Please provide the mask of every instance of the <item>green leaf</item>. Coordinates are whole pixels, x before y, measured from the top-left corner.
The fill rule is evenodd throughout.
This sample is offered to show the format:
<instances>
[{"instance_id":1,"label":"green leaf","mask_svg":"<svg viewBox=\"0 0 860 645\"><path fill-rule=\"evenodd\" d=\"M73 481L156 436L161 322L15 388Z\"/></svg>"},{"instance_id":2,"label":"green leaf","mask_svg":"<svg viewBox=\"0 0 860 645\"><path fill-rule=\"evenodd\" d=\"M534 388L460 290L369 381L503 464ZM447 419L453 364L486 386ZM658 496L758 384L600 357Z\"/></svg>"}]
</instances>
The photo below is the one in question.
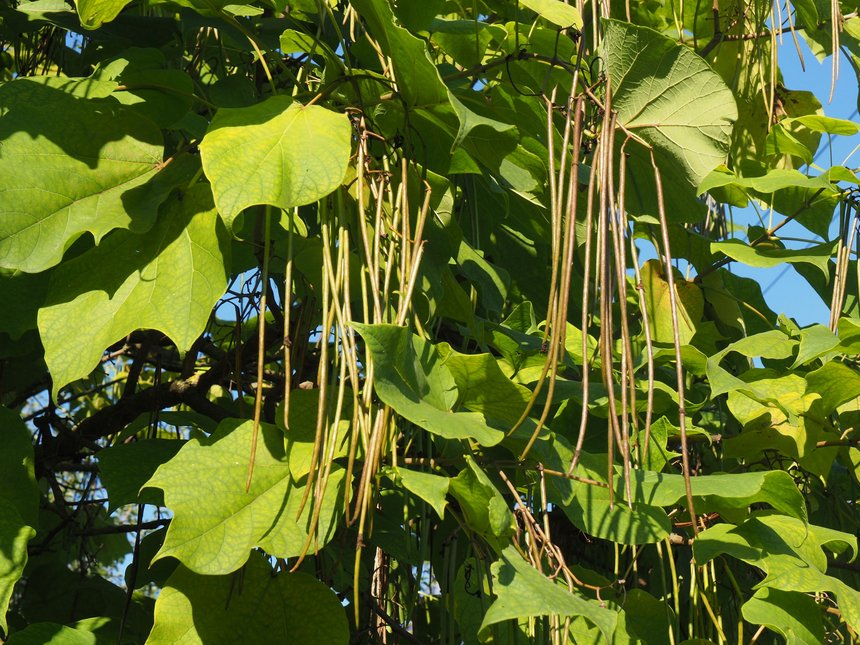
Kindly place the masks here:
<instances>
[{"instance_id":1,"label":"green leaf","mask_svg":"<svg viewBox=\"0 0 860 645\"><path fill-rule=\"evenodd\" d=\"M561 28L565 28L572 27L576 29L581 29L582 25L582 19L580 13L575 7L558 0L519 0L519 4L534 12L546 20Z\"/></svg>"},{"instance_id":2,"label":"green leaf","mask_svg":"<svg viewBox=\"0 0 860 645\"><path fill-rule=\"evenodd\" d=\"M448 439L472 439L485 446L491 446L500 442L505 434L487 425L484 415L470 412L453 412L452 408L457 400L457 387L449 370L440 360L435 347L412 333L406 328L392 325L368 325L352 323L363 339L374 364L374 390L382 401L393 408L399 415L432 433Z\"/></svg>"},{"instance_id":3,"label":"green leaf","mask_svg":"<svg viewBox=\"0 0 860 645\"><path fill-rule=\"evenodd\" d=\"M91 232L97 243L113 228L127 228L140 233L147 231L155 220L158 207L175 184L172 174L177 170L171 162L159 173L162 156L162 138L159 129L150 121L108 99L87 99L77 98L51 87L24 78L0 85L0 138L3 142L3 154L0 158L0 266L35 273L57 264L68 246L84 233Z\"/></svg>"},{"instance_id":4,"label":"green leaf","mask_svg":"<svg viewBox=\"0 0 860 645\"><path fill-rule=\"evenodd\" d=\"M839 346L840 339L825 326L820 324L804 328L800 333L800 345L797 358L792 366L792 369L796 368L829 353Z\"/></svg>"},{"instance_id":5,"label":"green leaf","mask_svg":"<svg viewBox=\"0 0 860 645\"><path fill-rule=\"evenodd\" d=\"M783 121L781 123L796 123L802 125L812 131L836 135L851 136L860 132L860 126L856 123L849 120L823 116L824 115L806 115Z\"/></svg>"},{"instance_id":6,"label":"green leaf","mask_svg":"<svg viewBox=\"0 0 860 645\"><path fill-rule=\"evenodd\" d=\"M834 410L840 405L855 398L860 395L860 372L840 362L830 361L823 366L807 375L808 391L818 393L821 397L821 414L828 414Z\"/></svg>"},{"instance_id":7,"label":"green leaf","mask_svg":"<svg viewBox=\"0 0 860 645\"><path fill-rule=\"evenodd\" d=\"M778 329L751 335L731 344L716 354L708 358L706 372L711 385L711 398L736 390L750 392L749 384L726 371L720 364L724 357L731 352L736 352L748 357L758 357L770 359L785 359L791 357L797 342Z\"/></svg>"},{"instance_id":8,"label":"green leaf","mask_svg":"<svg viewBox=\"0 0 860 645\"><path fill-rule=\"evenodd\" d=\"M608 489L588 484L578 484L572 502L559 504L573 524L588 534L598 538L629 545L652 544L665 539L671 530L671 522L665 511L657 506L634 501L630 506L617 495L614 503L610 503Z\"/></svg>"},{"instance_id":9,"label":"green leaf","mask_svg":"<svg viewBox=\"0 0 860 645\"><path fill-rule=\"evenodd\" d=\"M0 500L0 628L5 633L8 628L6 615L15 585L21 577L28 560L28 554L27 547L28 543L36 534L35 528L27 525L21 517L14 503L8 499L6 495L1 495Z\"/></svg>"},{"instance_id":10,"label":"green leaf","mask_svg":"<svg viewBox=\"0 0 860 645\"><path fill-rule=\"evenodd\" d=\"M89 631L82 630L50 622L39 622L28 626L23 630L14 632L5 642L9 645L97 645L96 635Z\"/></svg>"},{"instance_id":11,"label":"green leaf","mask_svg":"<svg viewBox=\"0 0 860 645\"><path fill-rule=\"evenodd\" d=\"M808 522L805 502L792 477L786 471L758 471L745 473L726 473L691 477L690 481L693 497L703 498L703 503L697 505L697 511L702 512L714 501L734 508L746 508L752 504L764 502L776 509L804 523ZM684 476L650 471L634 470L631 474L631 494L634 502L664 507L680 503L687 497ZM618 495L623 495L623 484L617 482Z\"/></svg>"},{"instance_id":12,"label":"green leaf","mask_svg":"<svg viewBox=\"0 0 860 645\"><path fill-rule=\"evenodd\" d=\"M222 108L216 114L200 147L204 171L211 182L216 205L230 228L237 215L251 205L267 204L285 209L312 203L333 192L344 181L351 151L351 127L347 116L316 105L304 106L281 94L251 106L242 108Z\"/></svg>"},{"instance_id":13,"label":"green leaf","mask_svg":"<svg viewBox=\"0 0 860 645\"><path fill-rule=\"evenodd\" d=\"M17 340L28 331L36 328L36 319L38 310L44 300L48 287L50 274L46 272L35 274L24 273L19 271L11 272L0 269L0 302L4 302L4 315L0 321L0 332L8 333L12 340Z\"/></svg>"},{"instance_id":14,"label":"green leaf","mask_svg":"<svg viewBox=\"0 0 860 645\"><path fill-rule=\"evenodd\" d=\"M505 499L498 491L486 474L470 456L466 456L467 468L462 470L457 476L449 480L449 490L459 503L465 523L473 530L484 537L493 547L500 551L514 533L514 517Z\"/></svg>"},{"instance_id":15,"label":"green leaf","mask_svg":"<svg viewBox=\"0 0 860 645\"><path fill-rule=\"evenodd\" d=\"M501 559L492 565L494 583L493 590L497 597L486 613L480 629L480 635L484 640L490 632L490 626L508 620L540 616L556 615L564 617L583 616L599 628L609 643L616 628L617 614L601 607L599 603L569 592L566 586L549 580L525 561L514 546L507 546L501 555Z\"/></svg>"},{"instance_id":16,"label":"green leaf","mask_svg":"<svg viewBox=\"0 0 860 645\"><path fill-rule=\"evenodd\" d=\"M688 222L696 216L690 206L699 184L713 168L726 160L733 123L738 115L733 94L703 59L690 49L650 29L615 20L604 19L605 33L602 43L602 56L612 93L612 108L617 112L619 125L626 129L615 137L620 147L628 132L652 147L661 174L668 218ZM656 214L656 188L648 150L634 140L624 148L630 155L627 172L627 204L638 213Z\"/></svg>"},{"instance_id":17,"label":"green leaf","mask_svg":"<svg viewBox=\"0 0 860 645\"><path fill-rule=\"evenodd\" d=\"M371 33L384 53L398 62L394 70L399 93L407 106L419 108L430 117L439 117L431 114L435 108L444 112L452 109L459 122L459 128L451 147L452 151L459 146L474 129L480 128L499 133L513 130L514 126L484 117L469 109L447 88L427 50L425 42L397 24L389 2L385 0L353 0L352 4L367 24Z\"/></svg>"},{"instance_id":18,"label":"green leaf","mask_svg":"<svg viewBox=\"0 0 860 645\"><path fill-rule=\"evenodd\" d=\"M711 242L711 249L715 252L721 252L734 260L741 262L749 266L760 268L772 268L787 262L792 264L799 263L807 263L815 266L827 277L830 260L834 252L837 242L829 242L802 249L764 248L757 246L751 246L740 240L733 239L720 242Z\"/></svg>"},{"instance_id":19,"label":"green leaf","mask_svg":"<svg viewBox=\"0 0 860 645\"><path fill-rule=\"evenodd\" d=\"M233 572L244 564L253 548L259 546L272 556L286 558L298 556L305 546L312 502L306 503L298 522L296 518L305 488L292 481L285 453L283 433L273 425L260 425L254 472L250 489L245 491L254 422L229 419L220 424L212 436L204 440L191 439L174 458L160 466L145 486L163 489L166 506L175 513L164 543L155 560L172 556L196 573L211 575ZM318 543L321 547L331 537L344 481L344 470L338 466L333 466L319 519Z\"/></svg>"},{"instance_id":20,"label":"green leaf","mask_svg":"<svg viewBox=\"0 0 860 645\"><path fill-rule=\"evenodd\" d=\"M21 576L28 559L27 544L35 535L38 526L39 494L34 472L34 452L30 432L17 414L11 410L0 407L0 428L3 438L3 448L0 452L0 630L7 631L6 614L15 584Z\"/></svg>"},{"instance_id":21,"label":"green leaf","mask_svg":"<svg viewBox=\"0 0 860 645\"><path fill-rule=\"evenodd\" d=\"M349 627L344 609L333 590L307 573L274 573L262 554L254 553L244 569L232 575L200 576L182 566L178 568L159 595L155 608L155 624L146 645L194 645L219 642L250 643L257 645L281 645L285 643L325 643L346 645L349 641Z\"/></svg>"},{"instance_id":22,"label":"green leaf","mask_svg":"<svg viewBox=\"0 0 860 645\"><path fill-rule=\"evenodd\" d=\"M139 491L152 476L160 465L170 460L180 449L184 442L176 440L160 439L147 439L130 443L122 443L106 448L98 453L100 479L108 493L110 511L124 505L138 502L159 505L163 505L162 495L153 495L154 490Z\"/></svg>"},{"instance_id":23,"label":"green leaf","mask_svg":"<svg viewBox=\"0 0 860 645\"><path fill-rule=\"evenodd\" d=\"M436 347L442 359L441 363L449 369L456 383L459 396L459 402L470 410L481 413L489 418L493 418L513 424L518 421L530 398L531 392L525 387L515 383L506 377L499 366L497 359L490 354L462 354L455 351L445 342Z\"/></svg>"},{"instance_id":24,"label":"green leaf","mask_svg":"<svg viewBox=\"0 0 860 645\"><path fill-rule=\"evenodd\" d=\"M98 29L103 23L112 21L131 0L75 0L76 8L81 21L81 25L86 29Z\"/></svg>"},{"instance_id":25,"label":"green leaf","mask_svg":"<svg viewBox=\"0 0 860 645\"><path fill-rule=\"evenodd\" d=\"M860 593L836 578L826 575L827 559L821 545L833 539L830 531L826 529L819 534L820 527L805 524L792 518L778 515L764 515L749 519L740 526L720 524L701 532L693 545L696 561L701 564L723 553L728 554L763 570L768 576L756 586L791 592L802 592L806 593L828 591L836 594L842 616L846 622L856 630L860 621ZM852 549L856 543L854 536L843 534L841 539L852 542Z\"/></svg>"},{"instance_id":26,"label":"green leaf","mask_svg":"<svg viewBox=\"0 0 860 645\"><path fill-rule=\"evenodd\" d=\"M184 71L166 68L167 62L164 55L160 50L152 48L131 48L118 57L99 66L92 78L101 80L108 79L122 86L122 90L113 92L112 98L150 119L163 128L169 128L178 122L188 113L193 101L194 85L192 78Z\"/></svg>"},{"instance_id":27,"label":"green leaf","mask_svg":"<svg viewBox=\"0 0 860 645\"><path fill-rule=\"evenodd\" d=\"M428 473L400 468L389 468L384 472L388 477L432 506L440 518L444 519L444 510L447 503L446 498L449 487L450 478Z\"/></svg>"},{"instance_id":28,"label":"green leaf","mask_svg":"<svg viewBox=\"0 0 860 645\"><path fill-rule=\"evenodd\" d=\"M290 471L294 481L299 481L311 470L316 433L319 397L319 388L309 390L295 389L290 396L289 430L283 427L283 405L279 404L276 415L277 426L284 431L286 439L286 450ZM335 459L346 456L349 449L349 430L351 423L352 406L351 397L347 395L342 406L338 432L339 441L331 457Z\"/></svg>"},{"instance_id":29,"label":"green leaf","mask_svg":"<svg viewBox=\"0 0 860 645\"><path fill-rule=\"evenodd\" d=\"M145 237L121 230L98 246L67 262L53 274L45 306L39 311L38 324L49 369L53 378L53 396L68 383L88 375L97 365L104 349L139 328L158 329L168 335L181 351L187 350L203 331L213 307L226 290L229 255L227 237L214 209L208 185L201 184L165 204L157 225ZM87 320L89 333L82 334L80 329L68 320Z\"/></svg>"},{"instance_id":30,"label":"green leaf","mask_svg":"<svg viewBox=\"0 0 860 645\"><path fill-rule=\"evenodd\" d=\"M742 607L742 613L745 620L753 624L765 625L783 636L790 643L806 645L818 645L824 641L824 628L819 607L813 599L803 593L763 588L757 591Z\"/></svg>"}]
</instances>

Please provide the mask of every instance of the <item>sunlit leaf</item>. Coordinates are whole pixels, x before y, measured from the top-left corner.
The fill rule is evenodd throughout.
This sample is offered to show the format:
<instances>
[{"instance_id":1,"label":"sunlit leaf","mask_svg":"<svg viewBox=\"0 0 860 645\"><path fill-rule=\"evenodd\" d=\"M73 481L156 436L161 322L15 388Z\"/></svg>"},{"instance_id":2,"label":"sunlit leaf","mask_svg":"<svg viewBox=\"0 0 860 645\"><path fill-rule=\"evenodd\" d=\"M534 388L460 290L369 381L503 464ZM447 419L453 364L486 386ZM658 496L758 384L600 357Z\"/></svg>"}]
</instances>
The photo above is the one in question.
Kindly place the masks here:
<instances>
[{"instance_id":1,"label":"sunlit leaf","mask_svg":"<svg viewBox=\"0 0 860 645\"><path fill-rule=\"evenodd\" d=\"M653 340L658 343L674 344L674 327L670 288L659 261L650 259L641 267L642 285L645 291L645 302L648 313L648 319ZM681 345L689 344L696 332L697 326L702 318L704 307L704 299L700 288L691 282L685 281L678 271L674 274L676 311L679 338Z\"/></svg>"},{"instance_id":2,"label":"sunlit leaf","mask_svg":"<svg viewBox=\"0 0 860 645\"><path fill-rule=\"evenodd\" d=\"M221 423L215 433L204 441L193 439L185 444L176 456L159 467L146 486L164 490L165 505L175 514L157 558L174 557L195 573L215 575L233 572L244 564L255 546L261 547L274 557L293 558L301 553L307 540L307 527L312 504L306 504L300 518L296 519L304 488L292 480L285 453L283 433L273 425L261 424L251 488L245 491L253 427L253 421L228 420ZM344 480L343 468L333 467L320 515L318 544L322 545L331 537L339 492ZM207 482L201 489L199 482Z\"/></svg>"},{"instance_id":3,"label":"sunlit leaf","mask_svg":"<svg viewBox=\"0 0 860 645\"><path fill-rule=\"evenodd\" d=\"M557 0L520 0L521 5L533 11L540 16L548 21L561 28L571 27L578 29L582 27L582 19L577 9L573 6Z\"/></svg>"},{"instance_id":4,"label":"sunlit leaf","mask_svg":"<svg viewBox=\"0 0 860 645\"><path fill-rule=\"evenodd\" d=\"M446 497L449 487L449 478L429 473L402 468L392 468L386 472L392 480L396 481L406 489L428 503L436 512L440 518L444 518L444 512L446 504Z\"/></svg>"},{"instance_id":5,"label":"sunlit leaf","mask_svg":"<svg viewBox=\"0 0 860 645\"><path fill-rule=\"evenodd\" d=\"M223 108L217 112L200 147L204 170L211 182L216 205L229 226L242 210L255 204L270 204L284 209L311 203L333 192L343 181L351 152L351 126L346 116L316 105L305 106L285 96L276 96L246 108Z\"/></svg>"},{"instance_id":6,"label":"sunlit leaf","mask_svg":"<svg viewBox=\"0 0 860 645\"><path fill-rule=\"evenodd\" d=\"M763 588L757 591L742 607L744 619L754 624L763 624L781 634L788 642L806 645L817 645L824 641L824 628L819 608L812 598L802 593Z\"/></svg>"},{"instance_id":7,"label":"sunlit leaf","mask_svg":"<svg viewBox=\"0 0 860 645\"><path fill-rule=\"evenodd\" d=\"M617 112L619 125L625 128L615 136L619 145L627 140L628 133L652 147L661 173L668 218L689 222L694 215L690 198L708 173L726 159L733 121L738 117L735 99L718 75L695 52L652 30L615 20L604 20L605 32L602 44L602 54L612 95L612 108ZM648 151L634 139L626 144L625 151L632 155L628 163L627 207L656 215L656 194L654 176Z\"/></svg>"},{"instance_id":8,"label":"sunlit leaf","mask_svg":"<svg viewBox=\"0 0 860 645\"><path fill-rule=\"evenodd\" d=\"M26 79L18 79L0 86L0 138L3 142L3 152L0 156L0 266L35 273L57 264L68 247L84 233L91 233L97 242L113 228L128 228L141 234L154 224L158 207L175 184L159 179L162 156L162 135L153 123L111 100L77 98L59 89ZM174 173L172 162L161 172Z\"/></svg>"}]
</instances>

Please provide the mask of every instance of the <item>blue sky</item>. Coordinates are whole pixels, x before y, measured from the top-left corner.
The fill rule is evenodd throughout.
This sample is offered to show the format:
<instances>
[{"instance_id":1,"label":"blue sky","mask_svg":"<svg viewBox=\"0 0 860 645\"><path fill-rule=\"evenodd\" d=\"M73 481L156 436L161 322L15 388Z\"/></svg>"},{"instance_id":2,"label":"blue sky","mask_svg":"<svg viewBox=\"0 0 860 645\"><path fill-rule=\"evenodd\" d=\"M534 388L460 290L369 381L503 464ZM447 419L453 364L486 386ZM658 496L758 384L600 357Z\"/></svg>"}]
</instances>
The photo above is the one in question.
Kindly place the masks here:
<instances>
[{"instance_id":1,"label":"blue sky","mask_svg":"<svg viewBox=\"0 0 860 645\"><path fill-rule=\"evenodd\" d=\"M779 62L785 86L790 89L812 91L822 103L827 116L857 121L858 80L847 59L842 58L839 75L832 101L828 104L831 82L831 58L819 63L799 37L806 70L801 68L797 51L791 37L785 37L779 49ZM818 323L827 324L829 316L829 308L807 284L802 277L787 265L769 269L755 269L734 262L730 267L734 273L756 279L760 283L770 307L777 313L784 313L795 320L802 326ZM860 152L852 152L860 143L860 134L852 137L832 137L831 142L824 138L816 157L816 163L824 168L845 163L850 168L860 167ZM799 225L789 225L780 233L790 237L810 238L815 237ZM735 210L736 221L746 216L750 222L756 220L755 212L748 208L746 212Z\"/></svg>"}]
</instances>

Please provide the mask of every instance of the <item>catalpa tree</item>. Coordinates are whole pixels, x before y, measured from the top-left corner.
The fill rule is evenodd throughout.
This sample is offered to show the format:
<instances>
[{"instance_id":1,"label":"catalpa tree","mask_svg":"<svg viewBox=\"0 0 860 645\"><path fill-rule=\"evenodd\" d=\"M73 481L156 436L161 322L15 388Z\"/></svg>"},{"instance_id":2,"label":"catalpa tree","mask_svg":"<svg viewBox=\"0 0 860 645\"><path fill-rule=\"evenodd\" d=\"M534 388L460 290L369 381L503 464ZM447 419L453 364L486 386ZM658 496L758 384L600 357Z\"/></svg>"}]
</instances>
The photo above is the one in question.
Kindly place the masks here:
<instances>
[{"instance_id":1,"label":"catalpa tree","mask_svg":"<svg viewBox=\"0 0 860 645\"><path fill-rule=\"evenodd\" d=\"M843 84L860 62L860 16L848 0L596 2L549 0L76 0L9 0L0 16L0 636L8 644L597 643L852 642L860 629L857 548L860 459L860 309L858 303L858 177L848 165L817 166L819 148L860 131L858 123L829 117L826 97L785 85L778 63L780 37L831 61ZM829 308L830 318L806 327L771 307L748 270L783 266Z\"/></svg>"}]
</instances>

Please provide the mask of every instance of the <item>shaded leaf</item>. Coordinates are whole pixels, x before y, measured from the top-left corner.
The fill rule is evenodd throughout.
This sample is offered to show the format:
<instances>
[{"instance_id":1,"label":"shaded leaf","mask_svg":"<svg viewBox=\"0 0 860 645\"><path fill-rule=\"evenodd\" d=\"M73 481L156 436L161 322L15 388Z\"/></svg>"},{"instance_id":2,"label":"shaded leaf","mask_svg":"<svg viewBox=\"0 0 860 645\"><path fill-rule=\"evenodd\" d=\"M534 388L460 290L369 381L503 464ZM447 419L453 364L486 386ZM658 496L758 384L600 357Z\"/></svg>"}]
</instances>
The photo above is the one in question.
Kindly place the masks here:
<instances>
[{"instance_id":1,"label":"shaded leaf","mask_svg":"<svg viewBox=\"0 0 860 645\"><path fill-rule=\"evenodd\" d=\"M697 504L697 511L706 510L709 500L718 500L722 504L737 508L745 508L754 503L765 502L774 508L803 522L807 523L807 513L804 500L791 475L784 471L761 471L756 472L695 476L690 479L693 496L704 498L704 504ZM686 489L683 476L649 471L633 470L631 474L631 491L633 501L661 507L675 505L686 498ZM619 482L619 494L623 487Z\"/></svg>"},{"instance_id":2,"label":"shaded leaf","mask_svg":"<svg viewBox=\"0 0 860 645\"><path fill-rule=\"evenodd\" d=\"M492 545L500 551L514 533L514 520L513 515L504 497L500 494L487 475L475 462L471 457L466 457L467 468L463 469L457 476L449 480L449 491L457 499L466 524L477 533L481 535Z\"/></svg>"},{"instance_id":3,"label":"shaded leaf","mask_svg":"<svg viewBox=\"0 0 860 645\"><path fill-rule=\"evenodd\" d=\"M229 249L225 232L217 217L207 185L197 185L180 198L174 198L164 206L157 225L145 237L121 230L96 247L64 264L62 270L53 274L45 306L39 311L38 324L53 382L53 396L68 383L86 376L96 367L105 348L139 328L158 329L168 335L180 350L187 350L204 329L213 307L226 290ZM80 326L67 324L69 320L86 321L89 333L82 335Z\"/></svg>"},{"instance_id":4,"label":"shaded leaf","mask_svg":"<svg viewBox=\"0 0 860 645\"><path fill-rule=\"evenodd\" d=\"M499 366L497 359L490 354L462 354L452 350L446 342L436 346L443 363L450 371L457 385L459 402L472 411L482 413L489 418L495 418L512 424L517 422L529 401L532 392L525 387L515 383L506 377Z\"/></svg>"},{"instance_id":5,"label":"shaded leaf","mask_svg":"<svg viewBox=\"0 0 860 645\"><path fill-rule=\"evenodd\" d=\"M263 645L316 643L347 644L349 640L349 628L344 609L334 592L323 583L303 572L275 574L261 554L255 552L241 573L215 576L200 576L182 566L178 568L159 595L155 608L155 624L146 645L185 645L224 642L245 642Z\"/></svg>"},{"instance_id":6,"label":"shaded leaf","mask_svg":"<svg viewBox=\"0 0 860 645\"><path fill-rule=\"evenodd\" d=\"M788 642L806 645L817 645L824 642L824 628L820 610L814 599L802 593L765 588L761 588L742 606L742 613L745 620L751 623L765 625L781 634Z\"/></svg>"},{"instance_id":7,"label":"shaded leaf","mask_svg":"<svg viewBox=\"0 0 860 645\"><path fill-rule=\"evenodd\" d=\"M566 586L552 582L525 561L515 547L509 545L502 553L501 559L492 565L494 583L493 590L497 598L487 611L480 629L481 636L488 635L490 626L507 620L539 616L558 615L563 617L583 616L598 627L609 642L616 627L617 617L614 612L600 607L599 603L569 592Z\"/></svg>"},{"instance_id":8,"label":"shaded leaf","mask_svg":"<svg viewBox=\"0 0 860 645\"><path fill-rule=\"evenodd\" d=\"M6 614L15 585L21 576L28 559L27 544L35 536L38 525L39 494L34 473L34 453L30 432L15 412L0 406L0 427L4 441L0 456L0 630L7 631Z\"/></svg>"},{"instance_id":9,"label":"shaded leaf","mask_svg":"<svg viewBox=\"0 0 860 645\"><path fill-rule=\"evenodd\" d=\"M159 505L163 505L163 497L151 489L139 493L140 489L152 476L160 465L170 460L180 449L184 442L176 440L160 439L148 439L140 441L118 444L100 451L98 455L100 479L108 493L109 511L123 505L139 502Z\"/></svg>"},{"instance_id":10,"label":"shaded leaf","mask_svg":"<svg viewBox=\"0 0 860 645\"><path fill-rule=\"evenodd\" d=\"M488 426L482 413L453 412L452 408L457 399L457 388L451 373L440 360L435 347L412 333L406 328L392 325L368 325L353 323L353 327L362 335L374 364L374 390L382 401L393 408L399 415L434 434L450 439L473 439L483 445L490 446L499 443L504 436L502 432Z\"/></svg>"},{"instance_id":11,"label":"shaded leaf","mask_svg":"<svg viewBox=\"0 0 860 645\"><path fill-rule=\"evenodd\" d=\"M3 142L3 153L0 157L0 266L35 273L57 264L68 246L84 233L91 233L97 242L113 228L129 228L137 232L146 232L155 221L158 207L173 187L173 182L159 178L162 159L162 136L155 124L108 99L91 99L76 98L57 89L24 78L0 85L0 138ZM163 172L170 176L175 170L170 163Z\"/></svg>"},{"instance_id":12,"label":"shaded leaf","mask_svg":"<svg viewBox=\"0 0 860 645\"><path fill-rule=\"evenodd\" d=\"M836 361L829 361L823 366L807 375L808 391L818 393L821 397L822 414L828 414L834 410L840 405L855 398L860 395L860 373L844 364Z\"/></svg>"},{"instance_id":13,"label":"shaded leaf","mask_svg":"<svg viewBox=\"0 0 860 645\"><path fill-rule=\"evenodd\" d=\"M840 343L840 339L830 331L826 326L818 324L805 328L800 333L800 345L797 357L791 368L795 368L805 364L830 352L836 348Z\"/></svg>"},{"instance_id":14,"label":"shaded leaf","mask_svg":"<svg viewBox=\"0 0 860 645\"><path fill-rule=\"evenodd\" d=\"M89 631L74 628L50 622L40 622L28 626L23 630L14 632L5 642L9 645L96 645L97 641L96 635Z\"/></svg>"}]
</instances>

